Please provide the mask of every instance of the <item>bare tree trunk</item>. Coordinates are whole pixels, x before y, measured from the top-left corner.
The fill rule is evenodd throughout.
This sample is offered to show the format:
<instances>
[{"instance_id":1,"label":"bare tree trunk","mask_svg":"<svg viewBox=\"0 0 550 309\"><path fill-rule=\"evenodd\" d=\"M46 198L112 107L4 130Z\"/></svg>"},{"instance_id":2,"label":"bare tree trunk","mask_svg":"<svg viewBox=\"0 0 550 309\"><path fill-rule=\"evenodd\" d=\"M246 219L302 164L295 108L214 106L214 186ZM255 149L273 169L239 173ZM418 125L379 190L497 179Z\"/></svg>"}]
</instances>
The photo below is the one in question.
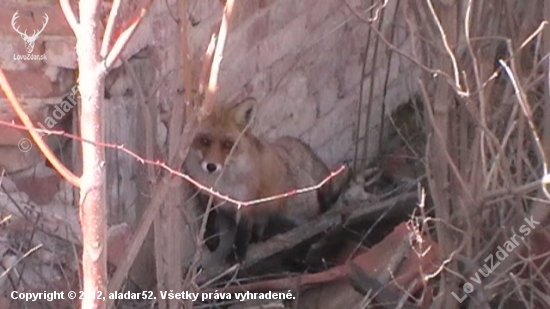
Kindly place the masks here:
<instances>
[{"instance_id":1,"label":"bare tree trunk","mask_svg":"<svg viewBox=\"0 0 550 309\"><path fill-rule=\"evenodd\" d=\"M79 4L80 20L77 37L77 50L79 70L79 88L81 96L81 132L84 142L82 143L83 171L80 190L80 216L83 238L83 255L82 259L83 271L83 290L85 297L82 303L82 309L95 308L105 308L105 303L101 298L106 296L107 273L106 268L106 244L105 239L106 231L105 178L105 156L104 149L95 143L103 141L102 110L103 106L104 76L104 70L100 70L101 59L100 54L100 36L97 23L100 19L98 14L100 1L94 0L81 0Z\"/></svg>"}]
</instances>

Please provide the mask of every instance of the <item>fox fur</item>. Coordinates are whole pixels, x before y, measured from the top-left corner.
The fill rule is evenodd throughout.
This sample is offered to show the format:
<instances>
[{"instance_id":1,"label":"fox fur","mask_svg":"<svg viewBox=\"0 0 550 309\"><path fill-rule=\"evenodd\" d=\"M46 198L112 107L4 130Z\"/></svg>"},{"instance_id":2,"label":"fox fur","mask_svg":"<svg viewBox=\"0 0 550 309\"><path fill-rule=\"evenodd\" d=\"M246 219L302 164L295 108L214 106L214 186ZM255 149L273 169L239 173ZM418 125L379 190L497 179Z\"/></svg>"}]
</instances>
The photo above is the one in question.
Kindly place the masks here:
<instances>
[{"instance_id":1,"label":"fox fur","mask_svg":"<svg viewBox=\"0 0 550 309\"><path fill-rule=\"evenodd\" d=\"M308 145L298 139L291 137L282 137L274 141L264 140L253 135L248 128L255 112L256 100L251 97L236 104L228 105L215 105L213 111L200 122L185 164L187 172L196 180L222 194L241 201L249 201L285 193L295 189L313 186L324 180L330 173L327 167ZM264 240L264 231L269 222L271 227L274 222L285 222L292 226L300 225L312 220L328 208L333 201L332 185L329 181L318 190L249 206L245 206L237 210L237 205L214 198L214 205L217 212L216 217L220 215L229 220L225 227L234 236L228 241L233 242L233 252L222 253L229 259L243 260L250 242ZM205 207L206 196L203 195L201 204Z\"/></svg>"}]
</instances>

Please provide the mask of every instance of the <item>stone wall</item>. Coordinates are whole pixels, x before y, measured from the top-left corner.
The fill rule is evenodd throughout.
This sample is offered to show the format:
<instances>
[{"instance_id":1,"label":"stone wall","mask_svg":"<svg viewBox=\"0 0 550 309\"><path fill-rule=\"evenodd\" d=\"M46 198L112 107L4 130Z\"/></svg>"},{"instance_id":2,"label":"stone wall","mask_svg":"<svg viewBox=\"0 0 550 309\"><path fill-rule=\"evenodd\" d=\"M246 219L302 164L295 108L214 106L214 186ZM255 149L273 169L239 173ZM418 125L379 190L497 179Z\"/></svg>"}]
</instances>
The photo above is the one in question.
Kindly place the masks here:
<instances>
[{"instance_id":1,"label":"stone wall","mask_svg":"<svg viewBox=\"0 0 550 309\"><path fill-rule=\"evenodd\" d=\"M372 109L369 133L377 126L382 104L387 104L389 111L408 99L415 88L411 84L412 64L396 54L391 53L385 44L378 42L376 33L369 32L370 27L380 27L378 22L369 24L357 17L344 1L334 0L321 1L309 0L291 1L236 1L235 17L232 22L220 77L220 98L228 100L249 95L256 97L261 105L255 128L256 132L268 136L276 136L287 134L300 137L310 144L330 166L353 159L358 119L360 144L366 130L364 126L367 107L371 103ZM221 7L217 1L199 1L191 10L191 15L199 24L191 30L194 56L203 52L211 30L221 17ZM407 52L410 48L406 33L401 11L397 6L398 1L390 1L384 10L380 32L397 47ZM363 97L362 101L360 94L362 66L366 60ZM372 78L374 81L372 102L368 98ZM376 154L377 147L371 147L370 155ZM358 114L361 103L361 117L359 121Z\"/></svg>"}]
</instances>

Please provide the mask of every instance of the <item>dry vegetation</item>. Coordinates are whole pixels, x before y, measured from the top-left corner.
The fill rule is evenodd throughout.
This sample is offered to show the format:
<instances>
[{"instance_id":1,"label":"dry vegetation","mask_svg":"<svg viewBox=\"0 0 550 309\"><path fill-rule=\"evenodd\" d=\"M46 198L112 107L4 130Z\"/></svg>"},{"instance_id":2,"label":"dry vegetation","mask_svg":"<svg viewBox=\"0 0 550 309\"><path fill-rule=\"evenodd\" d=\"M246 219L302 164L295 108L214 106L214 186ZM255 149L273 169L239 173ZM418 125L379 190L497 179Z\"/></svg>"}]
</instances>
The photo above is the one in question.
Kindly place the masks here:
<instances>
[{"instance_id":1,"label":"dry vegetation","mask_svg":"<svg viewBox=\"0 0 550 309\"><path fill-rule=\"evenodd\" d=\"M183 175L167 166L181 166L192 132L192 124L211 108L217 89L216 76L228 20L222 22L218 41L213 40L201 64L190 64L187 55L187 28L181 36L183 72L179 77L195 91L185 99L193 104L174 106L170 126L172 133L166 153L166 165L153 161L144 161L165 171L151 189L151 200L137 228L131 232L124 226L111 227L107 249L117 253L108 260L118 266L109 281L108 291L119 291L152 223L155 229L156 283L159 290L203 292L222 292L292 290L297 299L290 302L272 301L273 308L478 308L550 308L550 286L548 217L550 202L550 90L548 54L550 50L550 5L542 0L453 1L449 0L396 0L404 17L412 53L400 52L380 30L385 1L363 10L348 3L353 13L371 26L366 46L415 63L418 69L415 81L418 92L407 104L383 119L381 138L392 141L381 146L381 158L373 170L355 161L354 174L334 209L312 223L253 246L241 266L224 265L200 249L206 221L194 220L190 200L173 192L189 192L178 176ZM4 207L0 243L1 265L0 286L6 294L0 300L0 308L8 307L11 290L42 291L78 290L81 254L81 236L66 232L76 218L65 211L37 212L31 206L22 204L12 208ZM323 247L334 243L335 237L346 245L310 271L291 275L273 266L282 254L302 242L315 240L308 257L325 254ZM215 304L175 301L158 301L158 308L208 308L261 308L257 305L236 301L220 301ZM526 224L525 218L540 222L501 260L496 253ZM174 232L182 222L193 223L192 242L174 243ZM8 182L3 182L2 205L17 199ZM122 308L151 308L156 304L148 302L117 304ZM33 308L57 307L65 304L35 302ZM362 101L373 97L372 85L361 92ZM191 66L204 67L200 76L191 76ZM181 1L180 16L186 25L185 1ZM70 189L66 188L57 198L63 203ZM166 205L178 203L189 207L175 210ZM152 159L154 150L151 145L143 157ZM265 274L268 268L279 271L275 278ZM230 16L232 1L227 1L226 17ZM372 63L364 63L364 67L377 65L375 57ZM22 301L11 306L26 308ZM181 256L182 252L193 252L191 256Z\"/></svg>"},{"instance_id":2,"label":"dry vegetation","mask_svg":"<svg viewBox=\"0 0 550 309\"><path fill-rule=\"evenodd\" d=\"M440 296L434 303L435 308L453 308L459 306L450 292L460 291L459 296L465 295L460 288L486 263L486 257L494 253L516 232L526 217L541 222L530 236L524 238L526 245L520 245L486 278L482 278L482 286L476 285L468 303L470 308L488 307L497 308L548 308L550 304L545 296L549 291L545 252L549 245L546 225L549 199L548 170L548 153L550 142L550 105L548 95L548 53L550 45L547 23L550 11L548 4L541 1L463 1L461 6L446 5L444 1L416 1L407 3L408 26L414 36L415 56L422 70L422 77L418 80L421 98L424 103L424 124L428 138L425 153L427 188L434 205L433 233L441 247L441 255L448 259L437 284L433 282Z\"/></svg>"}]
</instances>

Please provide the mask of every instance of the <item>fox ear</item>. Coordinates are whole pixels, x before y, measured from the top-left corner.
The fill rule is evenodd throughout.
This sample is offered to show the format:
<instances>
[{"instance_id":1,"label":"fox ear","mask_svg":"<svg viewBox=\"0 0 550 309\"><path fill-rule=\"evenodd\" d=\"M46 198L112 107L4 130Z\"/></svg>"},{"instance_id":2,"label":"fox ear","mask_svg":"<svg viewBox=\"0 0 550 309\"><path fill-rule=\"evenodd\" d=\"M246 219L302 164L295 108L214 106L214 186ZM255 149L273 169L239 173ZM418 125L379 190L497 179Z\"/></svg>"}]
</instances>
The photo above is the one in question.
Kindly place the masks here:
<instances>
[{"instance_id":1,"label":"fox ear","mask_svg":"<svg viewBox=\"0 0 550 309\"><path fill-rule=\"evenodd\" d=\"M248 98L235 105L232 109L232 113L235 124L242 130L247 126L252 119L254 114L256 102L258 102L253 98Z\"/></svg>"}]
</instances>

